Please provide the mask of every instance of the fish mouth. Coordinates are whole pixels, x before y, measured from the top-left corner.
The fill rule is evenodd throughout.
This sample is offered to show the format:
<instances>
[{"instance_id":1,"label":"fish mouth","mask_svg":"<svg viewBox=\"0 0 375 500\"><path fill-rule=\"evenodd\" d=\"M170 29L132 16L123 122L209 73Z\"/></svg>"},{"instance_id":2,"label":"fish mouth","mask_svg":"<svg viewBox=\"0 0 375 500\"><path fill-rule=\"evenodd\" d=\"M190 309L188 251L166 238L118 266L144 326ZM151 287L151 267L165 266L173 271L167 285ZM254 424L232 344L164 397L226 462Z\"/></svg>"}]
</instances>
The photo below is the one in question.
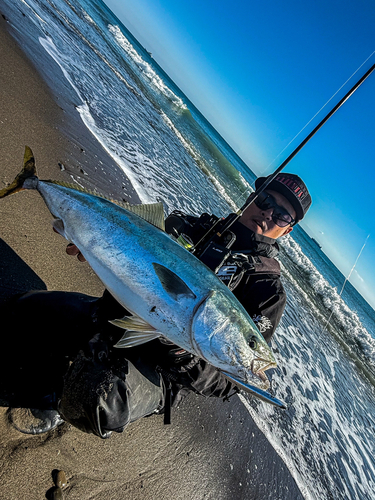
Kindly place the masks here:
<instances>
[{"instance_id":1,"label":"fish mouth","mask_svg":"<svg viewBox=\"0 0 375 500\"><path fill-rule=\"evenodd\" d=\"M265 384L267 385L267 389L270 385L270 384L269 380L267 376L264 372L264 371L259 370L255 375Z\"/></svg>"},{"instance_id":2,"label":"fish mouth","mask_svg":"<svg viewBox=\"0 0 375 500\"><path fill-rule=\"evenodd\" d=\"M259 358L258 359L254 359L251 364L251 372L257 377L265 384L269 385L269 381L267 376L265 373L266 370L276 367L276 363L271 361Z\"/></svg>"}]
</instances>

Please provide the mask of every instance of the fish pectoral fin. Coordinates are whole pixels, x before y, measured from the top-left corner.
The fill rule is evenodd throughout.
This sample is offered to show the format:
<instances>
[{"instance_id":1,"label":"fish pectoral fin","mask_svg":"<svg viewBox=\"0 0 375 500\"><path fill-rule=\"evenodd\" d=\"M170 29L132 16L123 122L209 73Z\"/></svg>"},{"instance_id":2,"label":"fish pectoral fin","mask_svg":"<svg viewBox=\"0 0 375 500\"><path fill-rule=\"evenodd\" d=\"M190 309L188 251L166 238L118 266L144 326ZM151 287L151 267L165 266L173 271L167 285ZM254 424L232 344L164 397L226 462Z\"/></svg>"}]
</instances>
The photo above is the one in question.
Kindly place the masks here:
<instances>
[{"instance_id":1,"label":"fish pectoral fin","mask_svg":"<svg viewBox=\"0 0 375 500\"><path fill-rule=\"evenodd\" d=\"M14 194L22 190L25 180L36 176L36 172L35 161L32 150L27 146L25 146L24 160L23 167L21 171L10 185L1 190L0 191L0 198L3 198L12 194Z\"/></svg>"},{"instance_id":2,"label":"fish pectoral fin","mask_svg":"<svg viewBox=\"0 0 375 500\"><path fill-rule=\"evenodd\" d=\"M128 348L144 344L157 338L161 336L161 332L147 332L135 331L127 330L123 336L114 346L118 348Z\"/></svg>"},{"instance_id":3,"label":"fish pectoral fin","mask_svg":"<svg viewBox=\"0 0 375 500\"><path fill-rule=\"evenodd\" d=\"M156 329L149 324L138 316L136 315L131 315L129 316L124 316L123 318L111 320L109 322L114 325L120 328L133 331L145 332L149 333L156 332Z\"/></svg>"},{"instance_id":4,"label":"fish pectoral fin","mask_svg":"<svg viewBox=\"0 0 375 500\"><path fill-rule=\"evenodd\" d=\"M144 344L161 336L161 333L157 331L154 327L150 325L140 317L135 315L129 316L124 316L123 318L110 320L111 324L127 330L114 347L135 347L133 346Z\"/></svg>"},{"instance_id":5,"label":"fish pectoral fin","mask_svg":"<svg viewBox=\"0 0 375 500\"><path fill-rule=\"evenodd\" d=\"M161 333L141 318L135 315L127 316L120 319L110 320L110 323L118 327L126 330L122 338L116 343L114 347L122 348L133 347L153 340L161 336Z\"/></svg>"},{"instance_id":6,"label":"fish pectoral fin","mask_svg":"<svg viewBox=\"0 0 375 500\"><path fill-rule=\"evenodd\" d=\"M194 293L183 280L172 271L162 265L157 263L153 263L154 270L163 288L173 299L177 301L180 297L184 297L194 299L197 297Z\"/></svg>"},{"instance_id":7,"label":"fish pectoral fin","mask_svg":"<svg viewBox=\"0 0 375 500\"><path fill-rule=\"evenodd\" d=\"M286 404L266 391L247 383L240 380L230 374L223 371L222 373L231 381L233 382L242 389L265 402L273 405L283 409L287 408Z\"/></svg>"}]
</instances>

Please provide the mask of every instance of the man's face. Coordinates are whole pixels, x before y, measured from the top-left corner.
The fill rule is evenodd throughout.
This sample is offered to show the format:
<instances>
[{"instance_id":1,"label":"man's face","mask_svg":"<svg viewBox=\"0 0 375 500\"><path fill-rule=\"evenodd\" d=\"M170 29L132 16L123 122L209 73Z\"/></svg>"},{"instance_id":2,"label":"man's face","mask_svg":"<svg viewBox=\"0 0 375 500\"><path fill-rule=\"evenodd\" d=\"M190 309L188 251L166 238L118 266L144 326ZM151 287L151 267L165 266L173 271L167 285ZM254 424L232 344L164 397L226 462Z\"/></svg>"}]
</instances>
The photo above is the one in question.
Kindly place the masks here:
<instances>
[{"instance_id":1,"label":"man's face","mask_svg":"<svg viewBox=\"0 0 375 500\"><path fill-rule=\"evenodd\" d=\"M238 221L250 229L257 234L260 234L271 238L276 239L291 232L294 229L289 225L285 227L280 227L272 220L273 208L269 208L268 210L262 210L253 202L245 211ZM277 204L284 209L295 219L296 213L289 201L281 194L275 191L267 189L265 192L273 196Z\"/></svg>"}]
</instances>

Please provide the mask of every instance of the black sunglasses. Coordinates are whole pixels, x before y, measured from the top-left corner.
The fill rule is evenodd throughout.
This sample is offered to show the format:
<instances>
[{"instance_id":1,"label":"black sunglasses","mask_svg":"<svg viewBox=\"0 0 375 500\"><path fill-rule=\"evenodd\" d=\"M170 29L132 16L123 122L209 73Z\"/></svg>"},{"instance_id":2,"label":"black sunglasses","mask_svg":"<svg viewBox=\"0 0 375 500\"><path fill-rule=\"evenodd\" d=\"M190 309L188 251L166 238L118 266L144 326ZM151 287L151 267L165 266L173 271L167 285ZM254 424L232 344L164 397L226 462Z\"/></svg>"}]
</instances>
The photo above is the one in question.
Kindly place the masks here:
<instances>
[{"instance_id":1,"label":"black sunglasses","mask_svg":"<svg viewBox=\"0 0 375 500\"><path fill-rule=\"evenodd\" d=\"M272 195L268 193L263 191L258 196L254 201L255 205L262 210L266 211L273 208L272 219L275 224L280 227L285 227L288 225L294 225L296 221L288 212L287 210L282 207L278 205L275 199Z\"/></svg>"}]
</instances>

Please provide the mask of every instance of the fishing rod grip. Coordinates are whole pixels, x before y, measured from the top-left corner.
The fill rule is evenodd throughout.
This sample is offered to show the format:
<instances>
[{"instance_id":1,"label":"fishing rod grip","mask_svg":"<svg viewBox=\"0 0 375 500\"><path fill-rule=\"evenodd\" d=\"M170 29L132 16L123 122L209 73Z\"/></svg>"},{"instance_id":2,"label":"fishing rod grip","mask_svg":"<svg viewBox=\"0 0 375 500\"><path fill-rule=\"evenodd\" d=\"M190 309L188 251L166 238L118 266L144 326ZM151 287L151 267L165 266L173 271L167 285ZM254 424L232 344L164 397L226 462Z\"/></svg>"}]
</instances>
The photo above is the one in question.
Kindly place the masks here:
<instances>
[{"instance_id":1,"label":"fishing rod grip","mask_svg":"<svg viewBox=\"0 0 375 500\"><path fill-rule=\"evenodd\" d=\"M226 230L228 226L229 227L235 222L236 214L231 213L225 218L218 219L211 227L203 236L193 247L190 251L192 253L196 256L199 257L208 245L210 243L217 238L220 238Z\"/></svg>"}]
</instances>

